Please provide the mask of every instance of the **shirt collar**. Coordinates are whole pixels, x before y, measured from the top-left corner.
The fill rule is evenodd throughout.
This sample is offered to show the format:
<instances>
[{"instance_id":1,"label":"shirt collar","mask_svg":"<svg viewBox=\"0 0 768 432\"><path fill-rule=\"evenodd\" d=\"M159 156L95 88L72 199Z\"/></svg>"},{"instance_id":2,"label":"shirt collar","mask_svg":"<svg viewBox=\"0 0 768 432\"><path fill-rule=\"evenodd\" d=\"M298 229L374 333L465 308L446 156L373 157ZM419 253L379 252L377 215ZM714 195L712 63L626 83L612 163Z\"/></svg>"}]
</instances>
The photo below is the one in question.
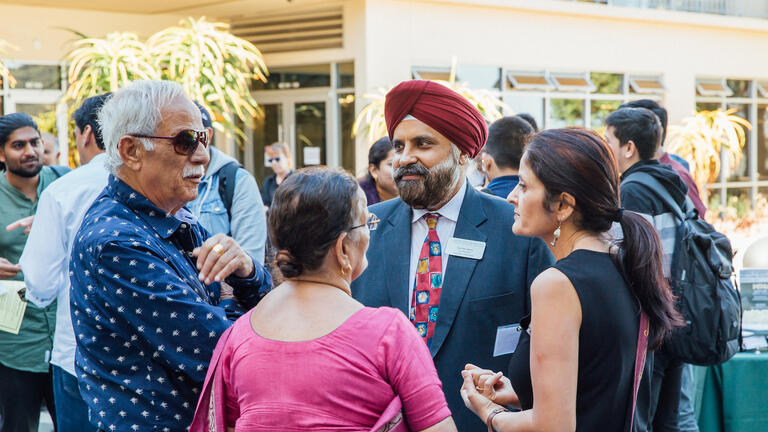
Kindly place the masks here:
<instances>
[{"instance_id":1,"label":"shirt collar","mask_svg":"<svg viewBox=\"0 0 768 432\"><path fill-rule=\"evenodd\" d=\"M186 210L178 212L180 217L177 217L160 209L150 201L114 175L110 173L108 183L106 188L108 192L115 200L119 201L132 210L157 232L160 237L167 240L178 229L182 222L180 219L195 218Z\"/></svg>"},{"instance_id":2,"label":"shirt collar","mask_svg":"<svg viewBox=\"0 0 768 432\"><path fill-rule=\"evenodd\" d=\"M428 213L435 213L454 222L457 222L460 211L466 191L468 181L464 180L463 184L456 194L442 207L435 211L430 211L426 209L413 209L412 219L412 223L414 223Z\"/></svg>"}]
</instances>

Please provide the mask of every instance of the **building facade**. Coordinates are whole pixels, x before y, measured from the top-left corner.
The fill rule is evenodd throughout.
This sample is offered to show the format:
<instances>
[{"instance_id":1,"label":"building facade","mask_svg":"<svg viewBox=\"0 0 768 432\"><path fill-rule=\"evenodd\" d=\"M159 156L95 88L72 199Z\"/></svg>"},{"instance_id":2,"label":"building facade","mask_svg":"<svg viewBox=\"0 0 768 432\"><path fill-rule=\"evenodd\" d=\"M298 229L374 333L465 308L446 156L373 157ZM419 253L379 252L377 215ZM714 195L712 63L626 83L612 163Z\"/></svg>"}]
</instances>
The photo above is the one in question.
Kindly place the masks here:
<instances>
[{"instance_id":1,"label":"building facade","mask_svg":"<svg viewBox=\"0 0 768 432\"><path fill-rule=\"evenodd\" d=\"M14 89L3 86L3 111L47 109L55 105L66 82L64 65L60 63L65 41L74 37L62 27L101 37L109 31L134 31L145 35L178 22L182 17L203 15L231 22L233 33L253 42L263 52L270 71L268 83L255 83L252 94L265 111L243 145L227 147L260 179L269 173L263 157L263 145L284 140L293 150L296 166L317 163L342 166L360 175L366 170L369 141L350 136L355 116L369 100L365 97L409 78L446 78L454 61L457 80L495 94L515 112L530 112L543 128L567 126L600 127L605 116L623 102L644 97L659 100L670 112L670 124L677 124L700 108L733 107L753 124L740 166L711 185L711 203L724 202L731 196L754 202L759 193L768 196L768 143L765 132L768 115L768 59L760 54L768 45L768 3L745 0L581 0L300 0L131 2L131 8L117 1L102 1L97 11L86 2L39 0L36 7L0 4L0 14L11 24L0 30L0 37L22 48L5 56L16 63L14 72L24 77L21 67L44 77L25 81Z\"/></svg>"}]
</instances>

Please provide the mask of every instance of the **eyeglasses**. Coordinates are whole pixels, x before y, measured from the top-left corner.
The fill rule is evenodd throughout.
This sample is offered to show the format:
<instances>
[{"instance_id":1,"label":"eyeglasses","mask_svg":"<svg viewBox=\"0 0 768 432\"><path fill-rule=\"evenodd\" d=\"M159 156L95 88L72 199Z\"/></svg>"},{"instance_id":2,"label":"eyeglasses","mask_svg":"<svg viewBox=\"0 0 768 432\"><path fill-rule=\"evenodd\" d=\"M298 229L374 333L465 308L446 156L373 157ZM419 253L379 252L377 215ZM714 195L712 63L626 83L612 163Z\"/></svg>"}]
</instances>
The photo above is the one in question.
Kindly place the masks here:
<instances>
[{"instance_id":1,"label":"eyeglasses","mask_svg":"<svg viewBox=\"0 0 768 432\"><path fill-rule=\"evenodd\" d=\"M270 163L279 163L281 161L281 157L277 156L279 157L269 158L267 161Z\"/></svg>"},{"instance_id":2,"label":"eyeglasses","mask_svg":"<svg viewBox=\"0 0 768 432\"><path fill-rule=\"evenodd\" d=\"M376 230L377 226L380 222L379 218L375 215L376 214L370 213L365 224L355 226L346 231L350 231L359 228L366 227L371 231L372 231Z\"/></svg>"},{"instance_id":3,"label":"eyeglasses","mask_svg":"<svg viewBox=\"0 0 768 432\"><path fill-rule=\"evenodd\" d=\"M172 144L175 152L180 155L190 156L194 154L200 144L201 145L206 148L208 145L208 132L205 130L201 131L191 130L184 130L173 136L156 136L136 134L129 134L138 138L161 139L165 139L172 140Z\"/></svg>"}]
</instances>

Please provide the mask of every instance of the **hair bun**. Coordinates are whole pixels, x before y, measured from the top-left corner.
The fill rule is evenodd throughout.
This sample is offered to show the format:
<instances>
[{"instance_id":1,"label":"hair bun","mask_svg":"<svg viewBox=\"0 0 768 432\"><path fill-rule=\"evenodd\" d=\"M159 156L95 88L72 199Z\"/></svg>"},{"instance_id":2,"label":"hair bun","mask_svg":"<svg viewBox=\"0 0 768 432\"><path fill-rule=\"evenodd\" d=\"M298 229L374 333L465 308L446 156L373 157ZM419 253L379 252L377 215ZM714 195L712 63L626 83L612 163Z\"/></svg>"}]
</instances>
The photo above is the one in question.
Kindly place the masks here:
<instances>
[{"instance_id":1,"label":"hair bun","mask_svg":"<svg viewBox=\"0 0 768 432\"><path fill-rule=\"evenodd\" d=\"M278 252L275 257L275 263L285 278L292 278L301 275L304 268L288 250L283 249Z\"/></svg>"}]
</instances>

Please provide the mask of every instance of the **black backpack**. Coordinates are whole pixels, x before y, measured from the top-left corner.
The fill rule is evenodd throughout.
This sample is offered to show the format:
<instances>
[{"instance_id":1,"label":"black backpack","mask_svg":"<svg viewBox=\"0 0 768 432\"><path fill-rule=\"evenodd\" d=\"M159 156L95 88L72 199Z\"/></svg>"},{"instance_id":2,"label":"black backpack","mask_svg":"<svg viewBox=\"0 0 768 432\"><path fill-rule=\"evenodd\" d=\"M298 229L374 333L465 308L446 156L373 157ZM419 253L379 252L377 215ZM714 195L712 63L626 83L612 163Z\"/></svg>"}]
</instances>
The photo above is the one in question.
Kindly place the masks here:
<instances>
[{"instance_id":1,"label":"black backpack","mask_svg":"<svg viewBox=\"0 0 768 432\"><path fill-rule=\"evenodd\" d=\"M241 165L237 162L233 161L224 165L219 171L219 179L218 190L227 212L229 221L231 221L231 208L235 191L236 183L236 174Z\"/></svg>"},{"instance_id":2,"label":"black backpack","mask_svg":"<svg viewBox=\"0 0 768 432\"><path fill-rule=\"evenodd\" d=\"M670 268L670 284L676 299L676 308L683 316L688 325L674 331L665 341L664 349L667 353L684 362L704 366L720 364L728 360L739 350L741 343L741 303L740 296L733 283L732 249L729 240L700 218L690 198L686 197L685 209L681 209L661 183L650 174L639 172L630 175L621 185L633 182L642 184L660 199L677 220L675 245Z\"/></svg>"}]
</instances>

